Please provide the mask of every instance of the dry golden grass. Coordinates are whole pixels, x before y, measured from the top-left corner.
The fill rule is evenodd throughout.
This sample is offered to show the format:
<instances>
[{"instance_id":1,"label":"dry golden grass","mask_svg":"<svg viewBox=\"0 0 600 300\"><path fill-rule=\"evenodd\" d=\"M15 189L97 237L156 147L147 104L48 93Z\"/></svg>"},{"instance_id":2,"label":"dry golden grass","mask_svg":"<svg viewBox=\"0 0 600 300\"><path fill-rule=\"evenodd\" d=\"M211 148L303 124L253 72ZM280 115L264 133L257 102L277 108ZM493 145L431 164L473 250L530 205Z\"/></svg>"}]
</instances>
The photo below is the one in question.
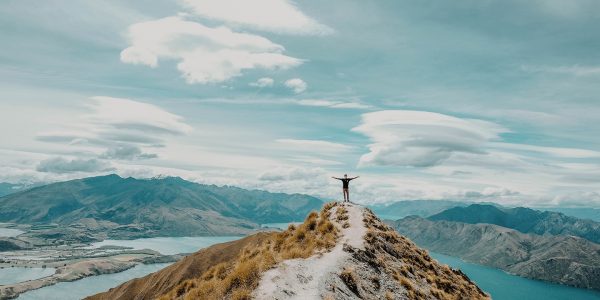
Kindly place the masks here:
<instances>
[{"instance_id":1,"label":"dry golden grass","mask_svg":"<svg viewBox=\"0 0 600 300\"><path fill-rule=\"evenodd\" d=\"M197 278L184 281L175 288L158 299L164 300L169 299L227 299L242 300L251 299L252 291L257 287L262 273L273 267L279 262L287 259L300 258L306 258L321 250L327 250L335 246L338 230L330 220L331 209L338 204L327 203L321 213L311 212L303 223L296 226L290 225L287 230L275 234L270 238L265 240L261 245L244 249L234 260L213 266Z\"/></svg>"},{"instance_id":2,"label":"dry golden grass","mask_svg":"<svg viewBox=\"0 0 600 300\"><path fill-rule=\"evenodd\" d=\"M409 291L414 290L414 288L411 282L405 277L401 277L400 280L400 284L404 287Z\"/></svg>"},{"instance_id":3,"label":"dry golden grass","mask_svg":"<svg viewBox=\"0 0 600 300\"><path fill-rule=\"evenodd\" d=\"M341 272L340 277L342 280L351 291L357 295L359 295L358 282L357 276L355 273L353 268L347 267Z\"/></svg>"},{"instance_id":4,"label":"dry golden grass","mask_svg":"<svg viewBox=\"0 0 600 300\"><path fill-rule=\"evenodd\" d=\"M348 212L348 210L343 206L339 206L336 211L336 217L339 222L346 221L349 219Z\"/></svg>"},{"instance_id":5,"label":"dry golden grass","mask_svg":"<svg viewBox=\"0 0 600 300\"><path fill-rule=\"evenodd\" d=\"M323 299L324 300L333 300L335 299L333 295L329 294L328 294L324 296Z\"/></svg>"},{"instance_id":6,"label":"dry golden grass","mask_svg":"<svg viewBox=\"0 0 600 300\"><path fill-rule=\"evenodd\" d=\"M394 296L392 292L388 291L387 291L385 295L386 300L393 300L394 298Z\"/></svg>"}]
</instances>

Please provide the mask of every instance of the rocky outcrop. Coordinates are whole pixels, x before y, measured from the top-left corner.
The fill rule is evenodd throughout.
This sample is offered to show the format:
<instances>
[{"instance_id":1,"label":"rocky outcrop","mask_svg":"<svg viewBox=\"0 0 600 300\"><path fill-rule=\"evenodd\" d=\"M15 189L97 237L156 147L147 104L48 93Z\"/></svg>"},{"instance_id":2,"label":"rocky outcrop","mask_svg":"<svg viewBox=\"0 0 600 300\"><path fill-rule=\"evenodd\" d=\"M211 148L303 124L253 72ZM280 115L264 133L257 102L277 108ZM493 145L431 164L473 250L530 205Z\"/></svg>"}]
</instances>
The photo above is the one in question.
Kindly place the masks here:
<instances>
[{"instance_id":1,"label":"rocky outcrop","mask_svg":"<svg viewBox=\"0 0 600 300\"><path fill-rule=\"evenodd\" d=\"M397 231L409 237L419 244L433 251L462 258L468 261L502 269L511 273L525 277L585 288L600 289L600 246L585 239L573 236L557 235L559 236L545 235L525 234L512 229L490 224L473 224L445 221L434 221L412 216L391 223Z\"/></svg>"}]
</instances>

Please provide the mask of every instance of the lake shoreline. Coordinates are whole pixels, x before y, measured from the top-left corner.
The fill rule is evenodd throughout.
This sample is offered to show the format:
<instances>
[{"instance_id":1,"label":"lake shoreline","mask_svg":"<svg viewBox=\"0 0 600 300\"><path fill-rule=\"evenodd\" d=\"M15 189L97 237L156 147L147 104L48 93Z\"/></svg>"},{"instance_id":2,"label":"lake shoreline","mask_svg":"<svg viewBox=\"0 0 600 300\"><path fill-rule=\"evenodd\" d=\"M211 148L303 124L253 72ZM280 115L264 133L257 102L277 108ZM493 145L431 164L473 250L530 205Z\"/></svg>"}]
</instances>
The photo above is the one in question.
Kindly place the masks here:
<instances>
[{"instance_id":1,"label":"lake shoreline","mask_svg":"<svg viewBox=\"0 0 600 300\"><path fill-rule=\"evenodd\" d=\"M23 294L31 291L45 288L63 282L72 282L88 277L109 274L120 273L140 265L171 263L179 260L188 254L216 243L220 243L238 239L244 236L213 236L209 237L172 237L146 238L126 240L106 240L99 242L83 244L52 246L41 247L37 249L26 249L0 252L0 270L7 268L54 268L55 272L51 275L10 284L0 286L0 299L13 299ZM178 239L184 242L177 243Z\"/></svg>"}]
</instances>

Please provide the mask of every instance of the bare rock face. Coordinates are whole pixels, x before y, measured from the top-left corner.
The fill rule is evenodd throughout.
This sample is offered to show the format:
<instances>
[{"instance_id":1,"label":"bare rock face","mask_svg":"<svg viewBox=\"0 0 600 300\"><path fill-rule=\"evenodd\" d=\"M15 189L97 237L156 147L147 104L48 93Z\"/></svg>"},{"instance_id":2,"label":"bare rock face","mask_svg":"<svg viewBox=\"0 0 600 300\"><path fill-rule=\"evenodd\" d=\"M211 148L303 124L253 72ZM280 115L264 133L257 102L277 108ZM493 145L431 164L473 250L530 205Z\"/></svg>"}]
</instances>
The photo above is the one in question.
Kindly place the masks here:
<instances>
[{"instance_id":1,"label":"bare rock face","mask_svg":"<svg viewBox=\"0 0 600 300\"><path fill-rule=\"evenodd\" d=\"M282 232L261 233L259 238L251 236L241 240L228 243L227 246L215 245L187 257L180 262L148 276L128 282L89 299L238 299L331 299L489 299L488 295L480 289L464 274L432 259L425 250L421 249L378 219L370 210L353 204L327 203L320 213L311 213L303 224L292 226ZM185 276L174 276L181 269L185 269ZM197 265L201 268L189 268Z\"/></svg>"}]
</instances>

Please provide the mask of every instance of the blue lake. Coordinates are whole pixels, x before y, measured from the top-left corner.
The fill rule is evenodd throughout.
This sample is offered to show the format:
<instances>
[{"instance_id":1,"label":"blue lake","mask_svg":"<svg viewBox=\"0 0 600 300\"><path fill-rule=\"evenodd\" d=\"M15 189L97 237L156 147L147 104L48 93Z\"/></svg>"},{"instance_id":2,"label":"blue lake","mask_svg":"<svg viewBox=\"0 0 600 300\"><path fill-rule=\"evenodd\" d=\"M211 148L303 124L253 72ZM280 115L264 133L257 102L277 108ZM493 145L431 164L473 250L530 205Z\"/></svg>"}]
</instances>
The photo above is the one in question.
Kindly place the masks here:
<instances>
[{"instance_id":1,"label":"blue lake","mask_svg":"<svg viewBox=\"0 0 600 300\"><path fill-rule=\"evenodd\" d=\"M78 299L105 291L122 283L131 279L138 278L159 270L170 264L151 264L149 265L139 265L123 272L89 277L77 281L69 282L65 282L24 293L17 299L42 300L65 300ZM149 238L130 240L106 240L98 243L94 243L92 247L110 246L108 245L117 246L130 247L136 249L149 249L157 251L163 254L191 253L214 244L226 242L239 239L241 236L218 236L216 237L169 237Z\"/></svg>"},{"instance_id":2,"label":"blue lake","mask_svg":"<svg viewBox=\"0 0 600 300\"><path fill-rule=\"evenodd\" d=\"M104 246L118 246L127 247L135 249L149 249L154 250L166 255L182 253L192 253L197 251L202 248L210 246L214 244L227 242L241 238L240 236L218 236L216 237L164 237L148 238L129 240L105 240L101 242L93 243L92 247L96 248Z\"/></svg>"},{"instance_id":3,"label":"blue lake","mask_svg":"<svg viewBox=\"0 0 600 300\"><path fill-rule=\"evenodd\" d=\"M150 265L139 265L123 272L89 277L73 282L62 282L55 285L46 287L28 292L21 295L16 299L23 300L76 300L102 292L107 290L133 278L143 277L148 274L160 270L170 264L152 264Z\"/></svg>"},{"instance_id":4,"label":"blue lake","mask_svg":"<svg viewBox=\"0 0 600 300\"><path fill-rule=\"evenodd\" d=\"M465 262L457 258L431 252L431 256L441 262L460 269L466 274L484 290L492 295L493 299L558 300L577 299L583 300L600 299L600 293L590 290L580 289L528 279L508 274L500 270ZM107 290L131 279L141 277L165 267L169 264L155 264L151 265L140 265L120 273L103 275L85 278L74 282L66 282L25 293L17 299L39 300L44 299L52 300L57 299L65 300L78 299ZM199 237L155 238L124 241L120 240L108 240L101 243L97 243L93 246L113 245L131 247L138 249L152 249L167 254L194 252L202 248L218 243L234 240L241 237ZM281 223L278 225L269 223L268 227L287 228L288 223Z\"/></svg>"},{"instance_id":5,"label":"blue lake","mask_svg":"<svg viewBox=\"0 0 600 300\"><path fill-rule=\"evenodd\" d=\"M261 224L261 227L266 228L277 228L283 230L287 229L290 224L292 224L297 225L303 223L301 222L287 222L285 223L269 223Z\"/></svg>"},{"instance_id":6,"label":"blue lake","mask_svg":"<svg viewBox=\"0 0 600 300\"><path fill-rule=\"evenodd\" d=\"M596 300L600 299L600 292L589 290L576 288L529 279L509 274L501 270L466 262L458 258L432 252L429 252L431 256L440 262L461 270L482 289L490 294L494 300L510 300L514 299L535 300Z\"/></svg>"},{"instance_id":7,"label":"blue lake","mask_svg":"<svg viewBox=\"0 0 600 300\"><path fill-rule=\"evenodd\" d=\"M0 237L12 237L17 236L23 233L24 233L24 231L16 229L6 228L0 228Z\"/></svg>"},{"instance_id":8,"label":"blue lake","mask_svg":"<svg viewBox=\"0 0 600 300\"><path fill-rule=\"evenodd\" d=\"M8 267L0 269L0 285L7 285L25 281L30 280L36 279L44 277L49 276L55 273L55 268L34 268L12 267Z\"/></svg>"}]
</instances>

